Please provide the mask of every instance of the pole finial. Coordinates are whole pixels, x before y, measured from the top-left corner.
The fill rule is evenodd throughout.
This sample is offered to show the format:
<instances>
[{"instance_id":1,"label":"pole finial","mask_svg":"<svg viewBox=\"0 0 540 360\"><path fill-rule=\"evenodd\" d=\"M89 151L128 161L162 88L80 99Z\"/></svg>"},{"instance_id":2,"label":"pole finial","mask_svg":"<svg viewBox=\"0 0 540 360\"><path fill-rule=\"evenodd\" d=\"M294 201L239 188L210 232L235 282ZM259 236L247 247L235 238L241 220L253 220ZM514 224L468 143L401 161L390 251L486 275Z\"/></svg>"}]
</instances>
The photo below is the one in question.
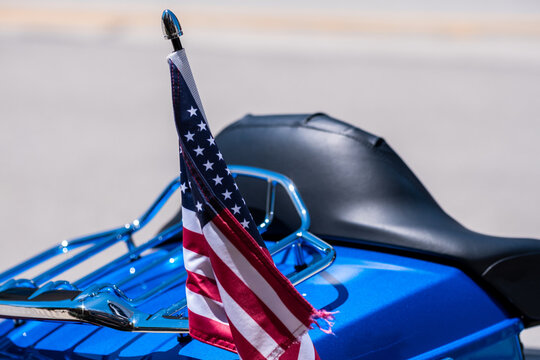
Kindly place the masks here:
<instances>
[{"instance_id":1,"label":"pole finial","mask_svg":"<svg viewBox=\"0 0 540 360\"><path fill-rule=\"evenodd\" d=\"M162 28L163 34L165 39L171 40L173 47L175 51L181 50L182 48L179 37L183 35L183 32L180 24L175 14L171 10L167 9L162 12Z\"/></svg>"}]
</instances>

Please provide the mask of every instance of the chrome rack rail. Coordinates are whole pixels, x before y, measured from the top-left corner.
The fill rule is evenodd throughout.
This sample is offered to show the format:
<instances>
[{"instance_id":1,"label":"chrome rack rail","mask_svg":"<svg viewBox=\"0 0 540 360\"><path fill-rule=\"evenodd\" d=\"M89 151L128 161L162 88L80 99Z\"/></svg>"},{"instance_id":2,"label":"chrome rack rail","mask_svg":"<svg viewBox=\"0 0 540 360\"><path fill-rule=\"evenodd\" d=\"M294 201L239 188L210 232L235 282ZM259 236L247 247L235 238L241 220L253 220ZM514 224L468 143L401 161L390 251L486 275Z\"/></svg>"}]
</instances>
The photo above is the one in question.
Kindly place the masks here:
<instances>
[{"instance_id":1,"label":"chrome rack rail","mask_svg":"<svg viewBox=\"0 0 540 360\"><path fill-rule=\"evenodd\" d=\"M147 305L150 300L169 290L184 286L186 275L182 261L182 247L164 247L147 255L148 250L154 249L182 231L182 223L172 226L137 247L131 237L150 222L181 185L178 178L170 183L143 215L122 227L69 241L65 241L0 274L0 317L4 318L83 322L125 331L188 333L188 319L183 315L186 304L185 298L168 306L151 313L141 310L140 305ZM235 177L242 176L261 179L267 182L266 207L265 218L258 228L261 233L270 226L274 217L276 190L278 186L284 188L302 221L298 229L273 245L269 250L272 256L293 248L296 270L288 276L291 282L296 285L330 266L335 257L335 251L330 245L309 232L310 218L306 208L292 181L281 174L251 167L239 166L229 166ZM124 242L128 248L126 253L78 280L72 283L55 279L59 275L120 242ZM15 279L14 277L50 259L83 247L87 247L74 256L30 279ZM160 281L133 298L128 297L121 289L133 287L134 282L157 271L165 265L175 266L159 276ZM307 264L304 255L308 249L317 254ZM111 276L123 271L128 273L110 283Z\"/></svg>"}]
</instances>

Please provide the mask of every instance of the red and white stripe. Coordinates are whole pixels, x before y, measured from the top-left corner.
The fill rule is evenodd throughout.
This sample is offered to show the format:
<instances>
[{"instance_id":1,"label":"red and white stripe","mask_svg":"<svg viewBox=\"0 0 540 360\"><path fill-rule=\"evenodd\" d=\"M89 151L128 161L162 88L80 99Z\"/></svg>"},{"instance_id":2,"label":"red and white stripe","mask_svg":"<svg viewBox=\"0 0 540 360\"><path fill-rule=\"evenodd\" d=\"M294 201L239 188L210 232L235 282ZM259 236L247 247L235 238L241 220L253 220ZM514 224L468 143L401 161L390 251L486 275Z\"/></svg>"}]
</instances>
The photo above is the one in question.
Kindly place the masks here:
<instances>
[{"instance_id":1,"label":"red and white stripe","mask_svg":"<svg viewBox=\"0 0 540 360\"><path fill-rule=\"evenodd\" d=\"M271 258L264 253L228 210L224 210L202 228L194 211L183 208L183 233L184 261L188 276L186 284L186 292L189 316L190 334L196 339L229 350L238 352L242 359L319 359L307 331L311 323L312 307L296 291L292 285L274 266Z\"/></svg>"}]
</instances>

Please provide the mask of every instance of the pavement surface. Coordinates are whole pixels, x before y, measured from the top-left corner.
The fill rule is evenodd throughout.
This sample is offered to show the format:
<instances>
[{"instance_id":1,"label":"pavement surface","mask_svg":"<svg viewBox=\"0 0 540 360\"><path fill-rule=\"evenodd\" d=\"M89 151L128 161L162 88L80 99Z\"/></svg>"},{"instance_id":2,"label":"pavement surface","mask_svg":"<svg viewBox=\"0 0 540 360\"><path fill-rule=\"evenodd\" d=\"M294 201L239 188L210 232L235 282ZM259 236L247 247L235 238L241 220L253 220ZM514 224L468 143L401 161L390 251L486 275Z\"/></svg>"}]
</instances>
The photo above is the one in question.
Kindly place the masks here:
<instances>
[{"instance_id":1,"label":"pavement surface","mask_svg":"<svg viewBox=\"0 0 540 360\"><path fill-rule=\"evenodd\" d=\"M384 137L420 178L444 209L467 227L493 235L540 238L540 100L540 5L537 1L412 2L405 8L401 2L339 1L262 2L231 1L226 7L220 2L120 1L69 1L38 2L0 1L0 227L1 241L0 261L4 269L62 240L123 224L140 214L178 170L177 143L172 114L168 68L165 60L171 45L161 38L160 13L168 6L179 15L186 34L183 39L214 134L245 114L324 112ZM532 329L522 335L526 346L540 348L540 332Z\"/></svg>"}]
</instances>

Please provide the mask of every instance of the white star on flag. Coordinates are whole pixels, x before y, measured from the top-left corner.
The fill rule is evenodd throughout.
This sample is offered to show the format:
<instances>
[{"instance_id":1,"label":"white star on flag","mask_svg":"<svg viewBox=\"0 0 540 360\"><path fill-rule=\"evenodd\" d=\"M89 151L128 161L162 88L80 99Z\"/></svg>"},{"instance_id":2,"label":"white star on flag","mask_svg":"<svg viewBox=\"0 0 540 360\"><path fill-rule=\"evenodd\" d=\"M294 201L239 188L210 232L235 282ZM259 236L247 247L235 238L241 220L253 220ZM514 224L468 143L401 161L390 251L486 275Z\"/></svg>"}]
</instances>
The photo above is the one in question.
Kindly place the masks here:
<instances>
[{"instance_id":1,"label":"white star on flag","mask_svg":"<svg viewBox=\"0 0 540 360\"><path fill-rule=\"evenodd\" d=\"M230 209L232 210L234 214L239 214L240 212L241 207L236 204L235 205L235 206Z\"/></svg>"},{"instance_id":2,"label":"white star on flag","mask_svg":"<svg viewBox=\"0 0 540 360\"><path fill-rule=\"evenodd\" d=\"M194 141L193 136L194 138L194 134L192 134L192 133L188 131L188 132L185 136L187 140L186 140L187 142L192 141Z\"/></svg>"},{"instance_id":3,"label":"white star on flag","mask_svg":"<svg viewBox=\"0 0 540 360\"><path fill-rule=\"evenodd\" d=\"M207 171L209 170L213 170L213 164L215 163L213 163L208 160L207 161L207 162L203 164L203 165Z\"/></svg>"},{"instance_id":4,"label":"white star on flag","mask_svg":"<svg viewBox=\"0 0 540 360\"><path fill-rule=\"evenodd\" d=\"M215 145L215 139L212 137L211 137L206 140L209 142L209 146L211 145Z\"/></svg>"},{"instance_id":5,"label":"white star on flag","mask_svg":"<svg viewBox=\"0 0 540 360\"><path fill-rule=\"evenodd\" d=\"M199 202L198 201L196 205L195 205L198 211L202 211L202 204Z\"/></svg>"},{"instance_id":6,"label":"white star on flag","mask_svg":"<svg viewBox=\"0 0 540 360\"><path fill-rule=\"evenodd\" d=\"M196 115L197 110L195 107L194 109L192 105L191 107L188 111L187 109L188 113L189 111L190 117L195 115L196 117L197 113Z\"/></svg>"},{"instance_id":7,"label":"white star on flag","mask_svg":"<svg viewBox=\"0 0 540 360\"><path fill-rule=\"evenodd\" d=\"M241 224L244 228L248 228L249 226L249 221L245 219L241 222Z\"/></svg>"},{"instance_id":8,"label":"white star on flag","mask_svg":"<svg viewBox=\"0 0 540 360\"><path fill-rule=\"evenodd\" d=\"M221 194L224 196L224 200L231 199L232 192L230 192L227 190L223 193Z\"/></svg>"},{"instance_id":9,"label":"white star on flag","mask_svg":"<svg viewBox=\"0 0 540 360\"><path fill-rule=\"evenodd\" d=\"M215 183L214 185L222 184L222 182L223 178L218 175L216 175L216 177L212 179Z\"/></svg>"},{"instance_id":10,"label":"white star on flag","mask_svg":"<svg viewBox=\"0 0 540 360\"><path fill-rule=\"evenodd\" d=\"M202 122L197 125L199 127L199 131L207 130L206 129L206 125L207 127L206 123L203 122L205 121L200 121Z\"/></svg>"},{"instance_id":11,"label":"white star on flag","mask_svg":"<svg viewBox=\"0 0 540 360\"><path fill-rule=\"evenodd\" d=\"M180 188L182 193L184 194L187 189L187 185L186 187L185 183L182 183Z\"/></svg>"},{"instance_id":12,"label":"white star on flag","mask_svg":"<svg viewBox=\"0 0 540 360\"><path fill-rule=\"evenodd\" d=\"M199 146L198 145L196 149L193 150L196 152L196 156L203 155L203 152L204 148L202 148Z\"/></svg>"}]
</instances>

